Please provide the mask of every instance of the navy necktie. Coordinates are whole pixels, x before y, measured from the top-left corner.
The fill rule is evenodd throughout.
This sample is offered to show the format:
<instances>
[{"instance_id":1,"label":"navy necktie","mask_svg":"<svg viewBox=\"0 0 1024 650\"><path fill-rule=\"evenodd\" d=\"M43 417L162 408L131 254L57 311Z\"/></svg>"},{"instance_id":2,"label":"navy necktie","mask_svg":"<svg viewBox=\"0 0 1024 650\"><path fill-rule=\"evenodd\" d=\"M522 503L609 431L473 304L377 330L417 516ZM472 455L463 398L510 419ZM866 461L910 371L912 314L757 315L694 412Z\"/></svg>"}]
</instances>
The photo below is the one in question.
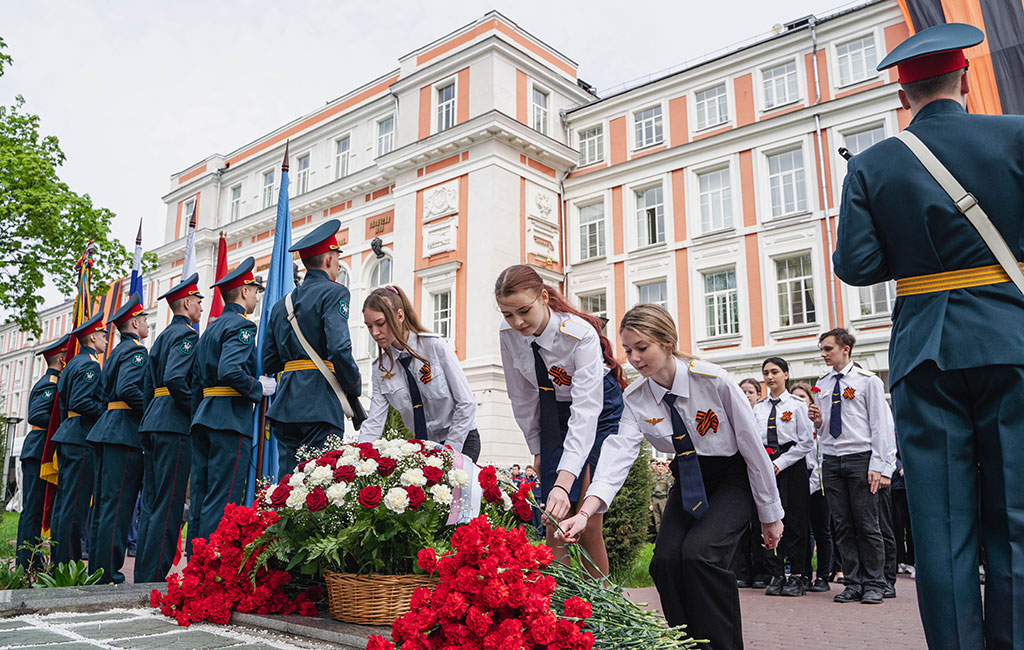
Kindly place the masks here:
<instances>
[{"instance_id":1,"label":"navy necktie","mask_svg":"<svg viewBox=\"0 0 1024 650\"><path fill-rule=\"evenodd\" d=\"M831 436L835 438L839 437L842 433L841 403L840 384L843 373L837 373L832 396L829 431Z\"/></svg>"},{"instance_id":2,"label":"navy necktie","mask_svg":"<svg viewBox=\"0 0 1024 650\"><path fill-rule=\"evenodd\" d=\"M677 469L679 478L680 494L684 510L699 520L705 513L708 507L708 502L698 459L695 448L681 417L674 405L677 396L667 392L662 400L668 405L673 432L673 443L676 453Z\"/></svg>"},{"instance_id":3,"label":"navy necktie","mask_svg":"<svg viewBox=\"0 0 1024 650\"><path fill-rule=\"evenodd\" d=\"M548 372L548 368L540 353L540 345L534 340L530 345L533 351L535 370L538 386L539 412L539 419L542 448L550 450L552 446L557 447L561 442L561 436L556 395L554 387Z\"/></svg>"},{"instance_id":4,"label":"navy necktie","mask_svg":"<svg viewBox=\"0 0 1024 650\"><path fill-rule=\"evenodd\" d=\"M774 451L778 451L779 443L776 418L777 412L776 408L781 399L771 399L770 397L771 411L767 423L767 447L772 449Z\"/></svg>"},{"instance_id":5,"label":"navy necktie","mask_svg":"<svg viewBox=\"0 0 1024 650\"><path fill-rule=\"evenodd\" d=\"M412 356L400 356L399 361L404 370L408 385L413 409L414 423L414 436L418 439L428 439L427 427L426 422L421 393L410 368L412 360Z\"/></svg>"}]
</instances>

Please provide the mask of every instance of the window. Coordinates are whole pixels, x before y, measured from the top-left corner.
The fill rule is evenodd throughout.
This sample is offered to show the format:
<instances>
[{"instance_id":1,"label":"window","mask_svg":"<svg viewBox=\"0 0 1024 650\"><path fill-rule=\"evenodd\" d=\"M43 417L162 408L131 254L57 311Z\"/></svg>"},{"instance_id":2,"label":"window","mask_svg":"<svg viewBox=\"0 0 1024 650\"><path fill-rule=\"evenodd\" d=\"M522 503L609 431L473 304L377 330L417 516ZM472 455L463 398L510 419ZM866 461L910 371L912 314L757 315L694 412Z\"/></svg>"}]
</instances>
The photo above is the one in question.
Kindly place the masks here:
<instances>
[{"instance_id":1,"label":"window","mask_svg":"<svg viewBox=\"0 0 1024 650\"><path fill-rule=\"evenodd\" d=\"M839 85L843 86L861 81L875 76L875 69L877 62L873 35L867 35L860 38L837 45L836 49L839 72Z\"/></svg>"},{"instance_id":2,"label":"window","mask_svg":"<svg viewBox=\"0 0 1024 650\"><path fill-rule=\"evenodd\" d=\"M605 239L604 202L599 202L579 207L580 233L580 259L584 260L605 255Z\"/></svg>"},{"instance_id":3,"label":"window","mask_svg":"<svg viewBox=\"0 0 1024 650\"><path fill-rule=\"evenodd\" d=\"M663 242L665 238L664 227L664 212L662 186L658 185L647 189L636 192L637 212L637 246L641 247Z\"/></svg>"},{"instance_id":4,"label":"window","mask_svg":"<svg viewBox=\"0 0 1024 650\"><path fill-rule=\"evenodd\" d=\"M880 125L868 129L844 135L844 142L846 147L852 155L856 155L864 151L874 144L884 139L885 135L884 127Z\"/></svg>"},{"instance_id":5,"label":"window","mask_svg":"<svg viewBox=\"0 0 1024 650\"><path fill-rule=\"evenodd\" d=\"M300 195L305 193L309 190L310 158L308 154L298 158L296 181L293 190L293 195Z\"/></svg>"},{"instance_id":6,"label":"window","mask_svg":"<svg viewBox=\"0 0 1024 650\"><path fill-rule=\"evenodd\" d=\"M231 188L230 209L230 221L234 221L240 218L241 214L241 205L242 185L237 185Z\"/></svg>"},{"instance_id":7,"label":"window","mask_svg":"<svg viewBox=\"0 0 1024 650\"><path fill-rule=\"evenodd\" d=\"M339 273L336 282L345 286L348 287L350 282L350 278L349 273L347 269L343 267L339 268Z\"/></svg>"},{"instance_id":8,"label":"window","mask_svg":"<svg viewBox=\"0 0 1024 650\"><path fill-rule=\"evenodd\" d=\"M697 129L702 130L728 121L728 115L726 85L723 83L716 86L697 92L695 96L697 116Z\"/></svg>"},{"instance_id":9,"label":"window","mask_svg":"<svg viewBox=\"0 0 1024 650\"><path fill-rule=\"evenodd\" d=\"M608 318L607 311L607 300L605 292L584 295L580 295L579 300L581 311L592 315L603 321L607 325Z\"/></svg>"},{"instance_id":10,"label":"window","mask_svg":"<svg viewBox=\"0 0 1024 650\"><path fill-rule=\"evenodd\" d=\"M667 307L667 285L665 280L661 280L651 283L638 285L639 303L650 303L657 304L663 307Z\"/></svg>"},{"instance_id":11,"label":"window","mask_svg":"<svg viewBox=\"0 0 1024 650\"><path fill-rule=\"evenodd\" d=\"M376 288L385 285L390 284L392 280L392 261L390 257L384 257L377 263L372 272L370 282L371 288Z\"/></svg>"},{"instance_id":12,"label":"window","mask_svg":"<svg viewBox=\"0 0 1024 650\"><path fill-rule=\"evenodd\" d=\"M455 86L454 82L441 88L437 89L437 131L439 132L450 128L455 125L456 113L456 103Z\"/></svg>"},{"instance_id":13,"label":"window","mask_svg":"<svg viewBox=\"0 0 1024 650\"><path fill-rule=\"evenodd\" d=\"M448 339L450 338L452 331L451 291L445 291L440 293L432 294L433 331L443 338Z\"/></svg>"},{"instance_id":14,"label":"window","mask_svg":"<svg viewBox=\"0 0 1024 650\"><path fill-rule=\"evenodd\" d=\"M803 158L801 148L768 156L769 177L772 217L804 211L807 209L806 191L804 180Z\"/></svg>"},{"instance_id":15,"label":"window","mask_svg":"<svg viewBox=\"0 0 1024 650\"><path fill-rule=\"evenodd\" d=\"M181 230L178 237L183 237L187 235L192 216L196 205L195 199L189 199L182 204L182 209L180 221L180 226Z\"/></svg>"},{"instance_id":16,"label":"window","mask_svg":"<svg viewBox=\"0 0 1024 650\"><path fill-rule=\"evenodd\" d=\"M813 291L812 267L810 253L799 256L776 261L780 326L783 327L812 323L816 321Z\"/></svg>"},{"instance_id":17,"label":"window","mask_svg":"<svg viewBox=\"0 0 1024 650\"><path fill-rule=\"evenodd\" d=\"M548 93L534 86L532 93L532 128L541 133L546 135L548 132L548 101L549 97Z\"/></svg>"},{"instance_id":18,"label":"window","mask_svg":"<svg viewBox=\"0 0 1024 650\"><path fill-rule=\"evenodd\" d=\"M728 168L698 173L698 191L700 204L701 232L705 233L732 227L730 179L730 173Z\"/></svg>"},{"instance_id":19,"label":"window","mask_svg":"<svg viewBox=\"0 0 1024 650\"><path fill-rule=\"evenodd\" d=\"M640 111L634 113L635 141L635 148L639 149L659 143L663 141L663 123L661 106L656 106Z\"/></svg>"},{"instance_id":20,"label":"window","mask_svg":"<svg viewBox=\"0 0 1024 650\"><path fill-rule=\"evenodd\" d=\"M704 273L704 284L706 315L707 336L712 337L739 334L738 298L735 269Z\"/></svg>"},{"instance_id":21,"label":"window","mask_svg":"<svg viewBox=\"0 0 1024 650\"><path fill-rule=\"evenodd\" d=\"M382 156L392 151L394 143L394 117L392 116L378 122L377 152L377 156Z\"/></svg>"},{"instance_id":22,"label":"window","mask_svg":"<svg viewBox=\"0 0 1024 650\"><path fill-rule=\"evenodd\" d=\"M350 139L349 135L336 140L335 171L335 178L338 179L348 175L349 171Z\"/></svg>"},{"instance_id":23,"label":"window","mask_svg":"<svg viewBox=\"0 0 1024 650\"><path fill-rule=\"evenodd\" d=\"M263 173L263 182L262 207L265 208L269 207L274 204L274 171L271 170Z\"/></svg>"},{"instance_id":24,"label":"window","mask_svg":"<svg viewBox=\"0 0 1024 650\"><path fill-rule=\"evenodd\" d=\"M589 129L581 130L578 135L579 141L580 158L579 165L583 166L595 163L603 160L603 125L598 125Z\"/></svg>"},{"instance_id":25,"label":"window","mask_svg":"<svg viewBox=\"0 0 1024 650\"><path fill-rule=\"evenodd\" d=\"M795 101L798 97L798 92L796 64L793 60L785 64L763 70L764 109L768 109Z\"/></svg>"},{"instance_id":26,"label":"window","mask_svg":"<svg viewBox=\"0 0 1024 650\"><path fill-rule=\"evenodd\" d=\"M866 287L859 287L860 311L860 316L871 316L887 314L891 314L896 296L895 289L895 282L889 281Z\"/></svg>"}]
</instances>

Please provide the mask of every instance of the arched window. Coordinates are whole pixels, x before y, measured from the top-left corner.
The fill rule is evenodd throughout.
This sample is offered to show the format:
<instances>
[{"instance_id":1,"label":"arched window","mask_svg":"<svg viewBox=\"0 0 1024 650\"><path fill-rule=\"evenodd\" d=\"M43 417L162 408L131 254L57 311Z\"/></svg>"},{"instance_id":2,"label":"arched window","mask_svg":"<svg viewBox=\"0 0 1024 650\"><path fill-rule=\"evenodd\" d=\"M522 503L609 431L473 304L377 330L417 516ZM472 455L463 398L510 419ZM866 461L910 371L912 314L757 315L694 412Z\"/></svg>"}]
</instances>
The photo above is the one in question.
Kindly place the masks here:
<instances>
[{"instance_id":1,"label":"arched window","mask_svg":"<svg viewBox=\"0 0 1024 650\"><path fill-rule=\"evenodd\" d=\"M345 286L348 287L350 283L350 278L348 270L343 266L339 268L339 272L337 277L336 282Z\"/></svg>"},{"instance_id":2,"label":"arched window","mask_svg":"<svg viewBox=\"0 0 1024 650\"><path fill-rule=\"evenodd\" d=\"M390 257L384 257L378 261L371 274L370 281L371 288L374 288L392 283L392 261Z\"/></svg>"}]
</instances>

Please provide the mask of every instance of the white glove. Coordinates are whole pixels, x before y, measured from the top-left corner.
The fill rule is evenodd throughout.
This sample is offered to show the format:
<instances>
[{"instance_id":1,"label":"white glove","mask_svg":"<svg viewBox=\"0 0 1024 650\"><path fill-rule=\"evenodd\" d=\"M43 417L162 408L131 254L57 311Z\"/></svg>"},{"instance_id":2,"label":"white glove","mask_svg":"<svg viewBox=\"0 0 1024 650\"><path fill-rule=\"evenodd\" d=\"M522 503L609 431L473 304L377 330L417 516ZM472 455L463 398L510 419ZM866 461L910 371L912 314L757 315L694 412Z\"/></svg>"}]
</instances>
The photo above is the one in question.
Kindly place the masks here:
<instances>
[{"instance_id":1,"label":"white glove","mask_svg":"<svg viewBox=\"0 0 1024 650\"><path fill-rule=\"evenodd\" d=\"M277 387L277 382L274 378L267 376L260 376L258 379L262 387L263 395L265 397L274 395Z\"/></svg>"}]
</instances>

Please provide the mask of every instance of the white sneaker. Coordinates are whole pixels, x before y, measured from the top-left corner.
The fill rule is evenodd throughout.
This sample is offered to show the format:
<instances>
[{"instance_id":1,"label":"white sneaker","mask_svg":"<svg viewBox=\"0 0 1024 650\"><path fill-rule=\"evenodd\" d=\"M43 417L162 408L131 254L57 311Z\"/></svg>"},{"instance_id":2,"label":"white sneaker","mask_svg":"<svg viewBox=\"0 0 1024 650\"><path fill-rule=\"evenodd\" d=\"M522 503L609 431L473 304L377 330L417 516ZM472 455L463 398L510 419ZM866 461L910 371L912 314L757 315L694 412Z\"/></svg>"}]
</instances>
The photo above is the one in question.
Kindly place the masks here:
<instances>
[{"instance_id":1,"label":"white sneaker","mask_svg":"<svg viewBox=\"0 0 1024 650\"><path fill-rule=\"evenodd\" d=\"M898 573L904 573L902 574L908 573L908 568L906 564L905 563L901 563L899 564L898 565Z\"/></svg>"},{"instance_id":2,"label":"white sneaker","mask_svg":"<svg viewBox=\"0 0 1024 650\"><path fill-rule=\"evenodd\" d=\"M910 578L915 579L916 577L916 571L915 566L909 564L908 569L908 573Z\"/></svg>"}]
</instances>

